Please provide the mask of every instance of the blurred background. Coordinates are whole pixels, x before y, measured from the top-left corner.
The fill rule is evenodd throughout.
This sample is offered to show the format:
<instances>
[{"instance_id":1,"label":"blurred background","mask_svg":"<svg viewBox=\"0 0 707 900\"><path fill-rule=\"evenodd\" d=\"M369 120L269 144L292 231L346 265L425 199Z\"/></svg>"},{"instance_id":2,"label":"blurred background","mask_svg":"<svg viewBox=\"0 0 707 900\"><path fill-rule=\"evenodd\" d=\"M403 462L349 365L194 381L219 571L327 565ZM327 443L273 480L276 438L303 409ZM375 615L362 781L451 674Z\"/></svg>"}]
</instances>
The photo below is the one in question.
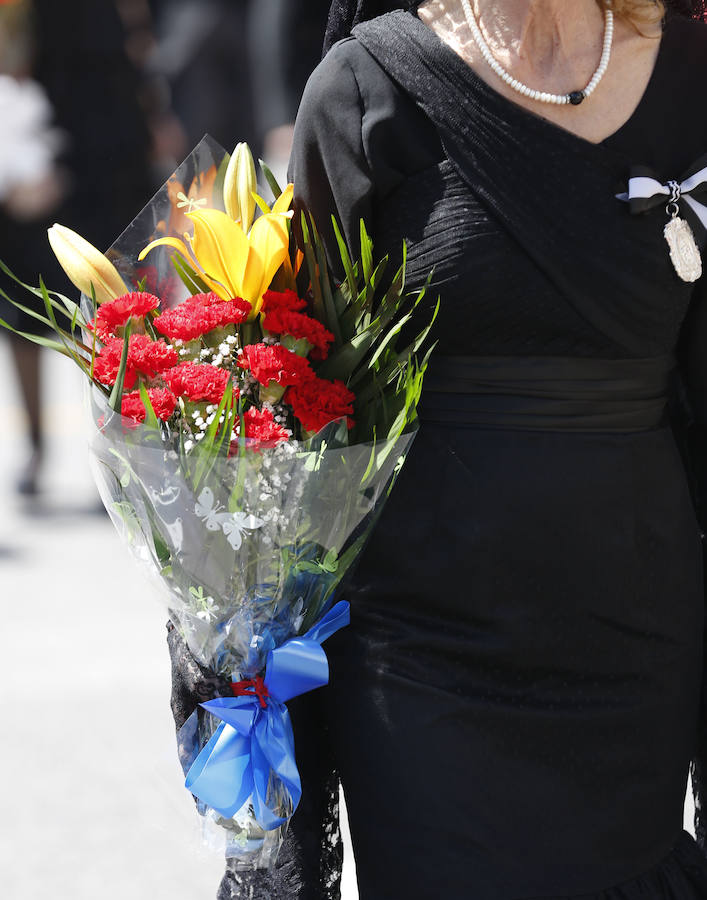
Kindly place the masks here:
<instances>
[{"instance_id":1,"label":"blurred background","mask_svg":"<svg viewBox=\"0 0 707 900\"><path fill-rule=\"evenodd\" d=\"M125 900L211 900L223 873L223 860L201 848L197 819L178 766L169 704L169 662L165 641L165 614L150 596L150 586L121 545L99 503L88 472L80 373L66 360L1 331L0 338L0 603L0 710L3 782L0 884L7 900ZM49 251L45 229L57 220L106 250L206 131L228 149L245 139L283 182L300 94L318 59L330 0L27 0L0 0L0 256L22 279L36 285L40 273L56 290L75 295ZM0 298L0 316L20 330L36 332L36 321ZM343 898L355 900L355 881L348 841ZM16 290L0 273L0 288Z\"/></svg>"},{"instance_id":2,"label":"blurred background","mask_svg":"<svg viewBox=\"0 0 707 900\"><path fill-rule=\"evenodd\" d=\"M118 900L211 900L225 871L222 858L201 846L197 817L178 764L169 702L170 678L164 612L152 598L150 584L128 556L101 507L88 470L80 374L69 361L0 330L0 580L3 620L0 629L0 764L3 770L0 893L8 900ZM229 150L242 139L284 179L296 111L306 78L319 60L329 1L311 0L0 0L0 257L19 277L36 286L40 273L49 285L73 297L75 293L49 252L45 229L58 220L104 250L111 244L207 131ZM20 330L37 333L37 321L0 299L0 317ZM346 897L356 897L353 870L347 863ZM0 288L17 293L9 279L0 273Z\"/></svg>"}]
</instances>

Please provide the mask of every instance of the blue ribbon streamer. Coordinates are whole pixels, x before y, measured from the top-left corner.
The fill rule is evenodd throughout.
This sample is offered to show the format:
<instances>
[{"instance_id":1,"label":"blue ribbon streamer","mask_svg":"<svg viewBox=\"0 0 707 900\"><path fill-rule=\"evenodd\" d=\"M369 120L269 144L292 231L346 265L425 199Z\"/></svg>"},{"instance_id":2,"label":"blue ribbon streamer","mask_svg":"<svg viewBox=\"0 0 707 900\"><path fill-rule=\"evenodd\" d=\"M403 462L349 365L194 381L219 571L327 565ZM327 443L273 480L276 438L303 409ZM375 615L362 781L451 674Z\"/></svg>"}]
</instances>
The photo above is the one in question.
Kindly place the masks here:
<instances>
[{"instance_id":1,"label":"blue ribbon streamer","mask_svg":"<svg viewBox=\"0 0 707 900\"><path fill-rule=\"evenodd\" d=\"M294 753L294 737L285 701L329 683L328 661L321 643L350 622L349 602L340 601L317 623L303 635L289 640L268 654L264 681L269 693L264 709L258 696L221 697L200 705L222 722L197 757L187 773L185 784L190 792L227 819L235 815L251 796L256 819L264 830L272 830L287 822L287 817L278 816L266 800L272 771L290 797L293 813L301 798L301 784Z\"/></svg>"}]
</instances>

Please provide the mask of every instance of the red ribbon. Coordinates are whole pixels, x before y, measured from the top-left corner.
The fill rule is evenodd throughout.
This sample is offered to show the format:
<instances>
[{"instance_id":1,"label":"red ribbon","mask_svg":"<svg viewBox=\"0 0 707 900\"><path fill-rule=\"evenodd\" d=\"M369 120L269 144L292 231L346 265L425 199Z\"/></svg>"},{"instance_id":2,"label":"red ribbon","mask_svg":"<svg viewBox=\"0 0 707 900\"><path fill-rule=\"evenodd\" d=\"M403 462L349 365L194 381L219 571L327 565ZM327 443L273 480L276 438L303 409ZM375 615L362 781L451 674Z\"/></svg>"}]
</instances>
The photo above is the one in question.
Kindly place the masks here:
<instances>
[{"instance_id":1,"label":"red ribbon","mask_svg":"<svg viewBox=\"0 0 707 900\"><path fill-rule=\"evenodd\" d=\"M235 696L257 696L262 708L266 708L269 695L269 691L261 676L257 676L253 680L248 679L237 682L232 682L231 686Z\"/></svg>"}]
</instances>

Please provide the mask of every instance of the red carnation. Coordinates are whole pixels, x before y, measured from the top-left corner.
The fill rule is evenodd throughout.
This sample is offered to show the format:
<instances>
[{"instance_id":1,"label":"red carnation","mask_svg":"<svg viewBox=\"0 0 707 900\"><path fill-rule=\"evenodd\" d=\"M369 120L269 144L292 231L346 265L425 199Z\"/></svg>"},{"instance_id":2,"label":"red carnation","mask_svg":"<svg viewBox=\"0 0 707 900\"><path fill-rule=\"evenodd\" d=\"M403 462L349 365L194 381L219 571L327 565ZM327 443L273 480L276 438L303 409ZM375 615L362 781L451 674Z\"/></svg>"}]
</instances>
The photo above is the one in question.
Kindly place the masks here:
<instances>
[{"instance_id":1,"label":"red carnation","mask_svg":"<svg viewBox=\"0 0 707 900\"><path fill-rule=\"evenodd\" d=\"M315 376L310 365L306 359L278 344L270 345L261 343L246 345L238 362L241 367L249 369L253 377L261 384L266 387L273 382L282 386L296 385Z\"/></svg>"},{"instance_id":2,"label":"red carnation","mask_svg":"<svg viewBox=\"0 0 707 900\"><path fill-rule=\"evenodd\" d=\"M278 292L270 290L266 291L263 296L263 301L261 309L262 313L268 313L276 309L281 310L299 311L306 307L307 303L296 294L296 292L288 289L283 292Z\"/></svg>"},{"instance_id":3,"label":"red carnation","mask_svg":"<svg viewBox=\"0 0 707 900\"><path fill-rule=\"evenodd\" d=\"M119 338L113 338L99 351L94 360L93 375L96 380L106 385L113 385L116 379L122 354L123 340ZM128 354L128 359L124 377L124 389L133 388L137 379L137 374L131 365L130 354Z\"/></svg>"},{"instance_id":4,"label":"red carnation","mask_svg":"<svg viewBox=\"0 0 707 900\"><path fill-rule=\"evenodd\" d=\"M331 421L353 414L353 404L355 396L342 381L328 381L318 378L314 378L289 388L284 395L284 402L291 406L294 414L306 431L316 433ZM348 418L348 428L353 426L353 420Z\"/></svg>"},{"instance_id":5,"label":"red carnation","mask_svg":"<svg viewBox=\"0 0 707 900\"><path fill-rule=\"evenodd\" d=\"M154 320L155 328L170 338L188 341L197 339L217 327L224 327L229 324L240 324L247 319L252 309L251 304L244 300L237 298L225 301L212 292L192 296L182 303L170 310L164 312Z\"/></svg>"},{"instance_id":6,"label":"red carnation","mask_svg":"<svg viewBox=\"0 0 707 900\"><path fill-rule=\"evenodd\" d=\"M266 444L273 447L288 440L290 435L286 429L275 421L273 414L269 409L265 408L260 411L251 406L245 413L243 417L245 428L245 438L257 442L257 447Z\"/></svg>"},{"instance_id":7,"label":"red carnation","mask_svg":"<svg viewBox=\"0 0 707 900\"><path fill-rule=\"evenodd\" d=\"M214 323L214 327L224 327L229 324L239 324L246 321L252 310L251 304L247 301L241 298L234 298L225 301L218 298L218 295L213 294L220 301L211 305L210 310Z\"/></svg>"},{"instance_id":8,"label":"red carnation","mask_svg":"<svg viewBox=\"0 0 707 900\"><path fill-rule=\"evenodd\" d=\"M175 365L178 361L178 354L176 350L161 339L153 340L146 335L138 334L130 337L129 354L129 360L136 370L147 377L152 378Z\"/></svg>"},{"instance_id":9,"label":"red carnation","mask_svg":"<svg viewBox=\"0 0 707 900\"><path fill-rule=\"evenodd\" d=\"M164 388L148 389L148 395L154 411L157 418L165 421L170 418L176 407L177 400L171 390ZM121 402L121 412L123 416L138 422L145 422L146 411L139 390L123 396Z\"/></svg>"},{"instance_id":10,"label":"red carnation","mask_svg":"<svg viewBox=\"0 0 707 900\"><path fill-rule=\"evenodd\" d=\"M175 394L193 402L205 402L215 404L219 404L223 396L231 377L227 370L207 364L185 362L171 369L164 374L164 379ZM234 398L238 391L234 390Z\"/></svg>"},{"instance_id":11,"label":"red carnation","mask_svg":"<svg viewBox=\"0 0 707 900\"><path fill-rule=\"evenodd\" d=\"M130 337L127 362L124 381L124 386L127 390L133 387L139 374L151 378L175 365L178 361L177 351L162 340L153 341L146 335L137 334ZM103 384L110 385L115 383L121 359L124 342L121 338L113 338L97 353L94 364L94 377Z\"/></svg>"},{"instance_id":12,"label":"red carnation","mask_svg":"<svg viewBox=\"0 0 707 900\"><path fill-rule=\"evenodd\" d=\"M107 343L115 334L117 328L125 325L130 317L135 318L143 317L149 312L158 308L160 303L159 298L148 292L132 292L121 296L114 300L103 304L99 307L95 318L88 323L88 329L93 330L103 343Z\"/></svg>"},{"instance_id":13,"label":"red carnation","mask_svg":"<svg viewBox=\"0 0 707 900\"><path fill-rule=\"evenodd\" d=\"M263 328L268 332L276 335L289 334L297 340L304 339L311 345L311 358L319 360L326 359L329 350L329 346L334 340L334 335L330 332L318 321L304 314L284 308L276 307L267 313L263 322Z\"/></svg>"}]
</instances>

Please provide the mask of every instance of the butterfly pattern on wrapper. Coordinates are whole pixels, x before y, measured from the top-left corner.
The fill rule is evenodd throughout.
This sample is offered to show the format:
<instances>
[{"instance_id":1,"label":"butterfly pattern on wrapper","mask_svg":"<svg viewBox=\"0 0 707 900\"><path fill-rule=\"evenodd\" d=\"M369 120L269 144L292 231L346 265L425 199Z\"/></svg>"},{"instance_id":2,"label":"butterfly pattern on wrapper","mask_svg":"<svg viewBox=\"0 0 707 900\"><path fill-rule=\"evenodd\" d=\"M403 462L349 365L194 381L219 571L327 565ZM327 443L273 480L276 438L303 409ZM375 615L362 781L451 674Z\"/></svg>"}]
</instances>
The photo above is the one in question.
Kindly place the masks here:
<instances>
[{"instance_id":1,"label":"butterfly pattern on wrapper","mask_svg":"<svg viewBox=\"0 0 707 900\"><path fill-rule=\"evenodd\" d=\"M242 512L223 512L221 506L215 502L213 491L209 487L204 487L199 495L195 507L195 512L211 532L221 530L234 550L238 550L241 546L244 535L249 531L257 529L264 525L264 520L252 515Z\"/></svg>"}]
</instances>

